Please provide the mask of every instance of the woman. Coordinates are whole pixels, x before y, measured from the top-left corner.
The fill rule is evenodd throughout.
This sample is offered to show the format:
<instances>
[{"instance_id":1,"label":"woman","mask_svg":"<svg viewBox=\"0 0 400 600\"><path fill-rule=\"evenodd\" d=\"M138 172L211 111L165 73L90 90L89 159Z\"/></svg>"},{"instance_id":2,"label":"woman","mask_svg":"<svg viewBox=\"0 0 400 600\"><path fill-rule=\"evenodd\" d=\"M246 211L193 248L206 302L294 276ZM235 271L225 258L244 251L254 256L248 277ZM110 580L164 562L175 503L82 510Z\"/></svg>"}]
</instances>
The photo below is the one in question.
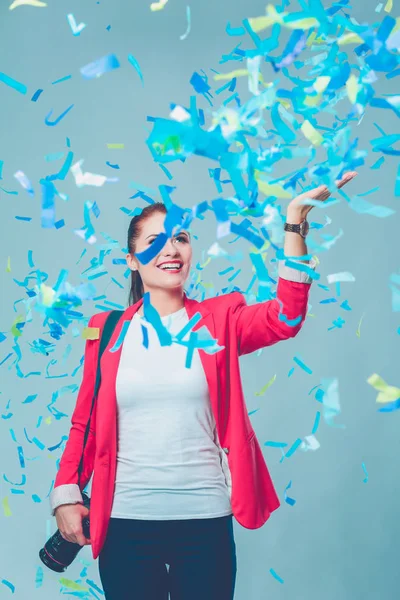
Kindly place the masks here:
<instances>
[{"instance_id":1,"label":"woman","mask_svg":"<svg viewBox=\"0 0 400 600\"><path fill-rule=\"evenodd\" d=\"M130 305L123 314L101 359L102 380L84 454L84 465L79 488L78 469L94 388L99 340L88 340L86 344L83 379L72 418L72 426L50 499L52 511L62 536L71 543L92 544L93 559L99 558L99 573L107 600L166 600L170 590L172 600L232 600L236 576L236 557L232 517L249 530L261 527L280 503L275 491L259 444L247 413L240 377L239 356L296 336L306 316L311 277L305 272L280 264L276 299L247 306L242 294L236 292L198 302L187 297L183 288L190 271L192 252L189 232L182 231L168 239L161 251L147 264L140 263L135 254L145 251L164 228L165 206L158 203L147 207L133 219L129 227L127 264L132 271ZM193 328L193 333L204 326L222 349L213 353L195 349L187 369L188 348L179 343L163 345L151 323L144 318L143 293L149 292L151 305L158 311L162 324L175 336L197 312L202 316ZM305 196L322 201L330 196L328 189L322 186L293 200L288 206L284 250L286 256L299 257L307 254L304 225L312 206L301 203ZM81 519L89 513L82 503L82 493L94 470L90 514L90 539L84 538ZM100 334L108 313L100 313L90 318L89 327L98 328ZM122 344L116 351L108 352L119 338L124 320L130 322ZM340 188L357 174L351 171L337 184Z\"/></svg>"}]
</instances>

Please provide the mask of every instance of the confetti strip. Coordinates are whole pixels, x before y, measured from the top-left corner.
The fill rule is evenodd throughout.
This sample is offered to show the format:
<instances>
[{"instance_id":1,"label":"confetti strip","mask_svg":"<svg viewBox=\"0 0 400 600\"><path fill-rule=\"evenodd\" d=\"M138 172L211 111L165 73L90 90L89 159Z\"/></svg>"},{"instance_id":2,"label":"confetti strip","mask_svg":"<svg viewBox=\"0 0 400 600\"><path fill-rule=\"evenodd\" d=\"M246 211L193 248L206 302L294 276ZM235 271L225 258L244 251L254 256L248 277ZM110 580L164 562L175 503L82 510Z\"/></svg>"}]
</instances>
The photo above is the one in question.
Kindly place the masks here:
<instances>
[{"instance_id":1,"label":"confetti strip","mask_svg":"<svg viewBox=\"0 0 400 600\"><path fill-rule=\"evenodd\" d=\"M32 102L36 102L39 98L43 91L43 89L38 89L34 94L31 99Z\"/></svg>"},{"instance_id":2,"label":"confetti strip","mask_svg":"<svg viewBox=\"0 0 400 600\"><path fill-rule=\"evenodd\" d=\"M27 89L25 85L8 76L4 73L0 72L0 82L2 82L6 85L14 89L20 93L25 95L27 93Z\"/></svg>"},{"instance_id":3,"label":"confetti strip","mask_svg":"<svg viewBox=\"0 0 400 600\"><path fill-rule=\"evenodd\" d=\"M6 586L10 589L12 594L16 593L15 592L15 587L12 583L5 579L3 579L2 578L1 583Z\"/></svg>"},{"instance_id":4,"label":"confetti strip","mask_svg":"<svg viewBox=\"0 0 400 600\"><path fill-rule=\"evenodd\" d=\"M35 7L45 7L48 5L47 4L39 0L14 0L10 6L9 5L9 10L13 10L18 7L20 6L27 5Z\"/></svg>"},{"instance_id":5,"label":"confetti strip","mask_svg":"<svg viewBox=\"0 0 400 600\"><path fill-rule=\"evenodd\" d=\"M95 340L99 339L100 333L100 328L94 327L85 327L82 333L82 337L87 340Z\"/></svg>"},{"instance_id":6,"label":"confetti strip","mask_svg":"<svg viewBox=\"0 0 400 600\"><path fill-rule=\"evenodd\" d=\"M52 82L52 85L55 85L71 79L72 77L72 75L68 75Z\"/></svg>"},{"instance_id":7,"label":"confetti strip","mask_svg":"<svg viewBox=\"0 0 400 600\"><path fill-rule=\"evenodd\" d=\"M63 586L76 592L89 592L89 591L88 587L84 586L81 585L72 580L65 578L61 577L59 580L60 584Z\"/></svg>"},{"instance_id":8,"label":"confetti strip","mask_svg":"<svg viewBox=\"0 0 400 600\"><path fill-rule=\"evenodd\" d=\"M191 29L191 13L190 8L188 5L186 8L187 26L187 28L184 34L180 36L180 40L185 40L189 34Z\"/></svg>"},{"instance_id":9,"label":"confetti strip","mask_svg":"<svg viewBox=\"0 0 400 600\"><path fill-rule=\"evenodd\" d=\"M151 3L150 8L151 11L153 12L162 10L165 6L167 4L168 0L158 0L160 1Z\"/></svg>"},{"instance_id":10,"label":"confetti strip","mask_svg":"<svg viewBox=\"0 0 400 600\"><path fill-rule=\"evenodd\" d=\"M265 386L263 386L259 392L255 392L255 395L258 396L262 396L265 392L275 381L277 376L276 377L276 373L269 381Z\"/></svg>"},{"instance_id":11,"label":"confetti strip","mask_svg":"<svg viewBox=\"0 0 400 600\"><path fill-rule=\"evenodd\" d=\"M379 392L376 399L376 402L381 404L393 402L400 398L400 388L393 386L387 384L379 375L375 373L367 379L367 383Z\"/></svg>"},{"instance_id":12,"label":"confetti strip","mask_svg":"<svg viewBox=\"0 0 400 600\"><path fill-rule=\"evenodd\" d=\"M34 196L34 191L31 183L24 173L21 171L17 171L14 175L14 176L19 182L23 188L27 191L29 195Z\"/></svg>"},{"instance_id":13,"label":"confetti strip","mask_svg":"<svg viewBox=\"0 0 400 600\"><path fill-rule=\"evenodd\" d=\"M284 496L285 502L291 506L293 506L296 504L296 500L292 498L290 498L287 494L287 490L291 488L292 482L291 480L286 487L284 491Z\"/></svg>"},{"instance_id":14,"label":"confetti strip","mask_svg":"<svg viewBox=\"0 0 400 600\"><path fill-rule=\"evenodd\" d=\"M274 569L273 570L271 567L270 572L275 579L280 583L283 584L284 582L284 580L276 573Z\"/></svg>"},{"instance_id":15,"label":"confetti strip","mask_svg":"<svg viewBox=\"0 0 400 600\"><path fill-rule=\"evenodd\" d=\"M113 54L109 54L88 64L80 69L81 75L86 79L96 79L108 72L119 68L120 64L117 57Z\"/></svg>"},{"instance_id":16,"label":"confetti strip","mask_svg":"<svg viewBox=\"0 0 400 600\"><path fill-rule=\"evenodd\" d=\"M50 111L47 115L45 119L45 124L49 126L56 126L68 113L74 106L74 104L72 104L62 113L54 120L51 121L50 118L53 112L53 110Z\"/></svg>"},{"instance_id":17,"label":"confetti strip","mask_svg":"<svg viewBox=\"0 0 400 600\"><path fill-rule=\"evenodd\" d=\"M68 14L67 17L68 22L71 28L72 32L74 36L79 36L80 34L86 26L86 24L82 22L78 25L77 24L73 15L74 14Z\"/></svg>"},{"instance_id":18,"label":"confetti strip","mask_svg":"<svg viewBox=\"0 0 400 600\"><path fill-rule=\"evenodd\" d=\"M133 55L129 54L128 57L128 61L130 62L137 72L143 85L144 85L144 82L142 72L139 65L137 61ZM109 147L115 146L119 147L122 145L117 145L119 144L115 145L106 145Z\"/></svg>"},{"instance_id":19,"label":"confetti strip","mask_svg":"<svg viewBox=\"0 0 400 600\"><path fill-rule=\"evenodd\" d=\"M323 141L323 137L319 133L311 124L307 119L301 126L301 130L306 138L315 146L317 147L321 145Z\"/></svg>"},{"instance_id":20,"label":"confetti strip","mask_svg":"<svg viewBox=\"0 0 400 600\"><path fill-rule=\"evenodd\" d=\"M9 517L13 515L12 514L9 504L8 497L4 497L2 501L3 509L3 513L5 517Z\"/></svg>"},{"instance_id":21,"label":"confetti strip","mask_svg":"<svg viewBox=\"0 0 400 600\"><path fill-rule=\"evenodd\" d=\"M367 471L364 463L362 463L362 467L364 472L366 476L363 481L365 483L367 483L369 478L368 473Z\"/></svg>"}]
</instances>

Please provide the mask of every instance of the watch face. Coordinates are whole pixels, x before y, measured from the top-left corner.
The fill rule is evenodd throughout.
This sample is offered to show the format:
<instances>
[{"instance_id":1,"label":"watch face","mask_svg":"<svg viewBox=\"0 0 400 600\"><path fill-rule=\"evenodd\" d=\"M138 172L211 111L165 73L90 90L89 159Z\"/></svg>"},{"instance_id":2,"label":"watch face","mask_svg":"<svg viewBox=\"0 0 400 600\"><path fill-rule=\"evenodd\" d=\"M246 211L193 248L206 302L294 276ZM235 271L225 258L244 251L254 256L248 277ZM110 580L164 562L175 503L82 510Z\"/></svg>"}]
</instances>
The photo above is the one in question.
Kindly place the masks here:
<instances>
[{"instance_id":1,"label":"watch face","mask_svg":"<svg viewBox=\"0 0 400 600\"><path fill-rule=\"evenodd\" d=\"M305 220L301 225L301 233L304 237L308 234L309 230L309 224L307 220Z\"/></svg>"}]
</instances>

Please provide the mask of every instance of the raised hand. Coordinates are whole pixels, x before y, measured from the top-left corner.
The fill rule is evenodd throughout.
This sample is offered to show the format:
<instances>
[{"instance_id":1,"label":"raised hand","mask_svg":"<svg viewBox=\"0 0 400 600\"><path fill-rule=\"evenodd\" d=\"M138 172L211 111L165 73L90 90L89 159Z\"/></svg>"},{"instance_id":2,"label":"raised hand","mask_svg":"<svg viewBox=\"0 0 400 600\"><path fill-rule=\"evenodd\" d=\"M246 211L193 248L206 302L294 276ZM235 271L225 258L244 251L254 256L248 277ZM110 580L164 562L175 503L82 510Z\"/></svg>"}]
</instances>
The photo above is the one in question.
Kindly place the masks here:
<instances>
[{"instance_id":1,"label":"raised hand","mask_svg":"<svg viewBox=\"0 0 400 600\"><path fill-rule=\"evenodd\" d=\"M293 199L289 204L287 210L288 217L291 216L291 223L294 219L299 222L305 219L310 211L313 207L313 205L302 204L306 199L310 199L323 202L331 196L331 193L326 185L322 185L307 191ZM359 174L355 171L349 171L344 174L341 180L335 182L338 189L344 186Z\"/></svg>"}]
</instances>

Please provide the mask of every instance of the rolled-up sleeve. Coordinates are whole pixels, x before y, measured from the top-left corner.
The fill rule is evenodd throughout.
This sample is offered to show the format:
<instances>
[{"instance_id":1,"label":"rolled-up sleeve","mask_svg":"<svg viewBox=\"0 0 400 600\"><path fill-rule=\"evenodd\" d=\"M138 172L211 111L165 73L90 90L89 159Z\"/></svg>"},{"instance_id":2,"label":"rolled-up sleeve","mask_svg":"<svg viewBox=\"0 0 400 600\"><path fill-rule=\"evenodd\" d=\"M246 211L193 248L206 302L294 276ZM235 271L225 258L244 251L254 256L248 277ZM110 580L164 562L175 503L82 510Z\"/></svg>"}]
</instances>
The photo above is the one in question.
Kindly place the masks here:
<instances>
[{"instance_id":1,"label":"rolled-up sleeve","mask_svg":"<svg viewBox=\"0 0 400 600\"><path fill-rule=\"evenodd\" d=\"M296 259L292 259L286 263L286 261L279 261L278 271L279 277L283 278L289 281L311 284L314 278L309 275L310 270L314 272L317 265L317 261L313 258L312 258L309 263L305 263ZM293 267L289 265L293 263L300 266L298 267Z\"/></svg>"},{"instance_id":2,"label":"rolled-up sleeve","mask_svg":"<svg viewBox=\"0 0 400 600\"><path fill-rule=\"evenodd\" d=\"M309 293L313 279L307 272L298 270L293 267L289 267L283 263L279 265L279 275L276 298L263 302L248 305L244 296L239 292L234 292L238 297L237 303L232 308L232 317L235 321L238 351L240 356L274 344L283 340L295 337L303 326L306 317ZM301 263L311 269L315 270L316 262L313 258L309 264Z\"/></svg>"}]
</instances>

